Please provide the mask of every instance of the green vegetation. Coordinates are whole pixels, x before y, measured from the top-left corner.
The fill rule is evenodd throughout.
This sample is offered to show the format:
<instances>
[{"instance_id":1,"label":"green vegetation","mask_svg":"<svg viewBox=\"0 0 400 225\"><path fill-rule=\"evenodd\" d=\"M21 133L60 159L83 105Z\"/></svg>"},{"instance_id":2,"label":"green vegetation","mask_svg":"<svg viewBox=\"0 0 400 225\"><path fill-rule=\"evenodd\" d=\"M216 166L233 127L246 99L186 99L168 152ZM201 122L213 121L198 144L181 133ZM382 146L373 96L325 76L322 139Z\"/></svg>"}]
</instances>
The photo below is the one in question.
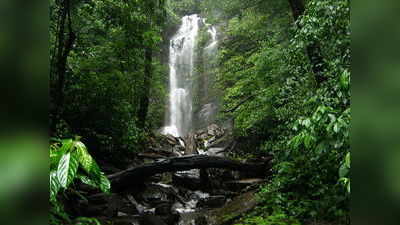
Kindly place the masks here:
<instances>
[{"instance_id":1,"label":"green vegetation","mask_svg":"<svg viewBox=\"0 0 400 225\"><path fill-rule=\"evenodd\" d=\"M102 0L88 1L84 0L76 1L62 0L64 1L51 1L50 7L51 21L50 28L51 46L50 50L51 56L50 90L51 94L50 105L51 133L52 137L71 137L78 133L91 149L96 149L95 155L100 155L112 157L129 152L139 151L145 130L158 128L162 125L164 114L164 104L166 92L166 66L161 63L161 35L164 25L166 14L163 1L154 0L150 1L124 1ZM145 120L148 115L153 120Z\"/></svg>"},{"instance_id":2,"label":"green vegetation","mask_svg":"<svg viewBox=\"0 0 400 225\"><path fill-rule=\"evenodd\" d=\"M76 140L69 139L58 141L50 145L50 202L51 206L50 213L50 224L58 224L63 222L61 221L71 221L68 215L63 208L63 204L56 198L59 198L58 194L62 191L66 191L76 180L80 180L83 183L99 189L103 192L109 193L110 189L110 182L100 169L96 162L88 152L86 146L81 142ZM78 218L77 221L84 222L97 222L97 220L88 218Z\"/></svg>"},{"instance_id":3,"label":"green vegetation","mask_svg":"<svg viewBox=\"0 0 400 225\"><path fill-rule=\"evenodd\" d=\"M61 224L72 220L62 207L66 192L74 192L76 182L84 183L106 193L110 191L110 184L95 160L105 160L118 164L144 149L154 130L162 128L166 107L168 68L167 51L168 39L180 21L181 16L191 13L199 13L218 28L220 38L217 63L212 62L212 72L205 71L204 67L197 68L198 73L209 73L216 82L210 100L220 94L222 108L218 116L221 121L234 119L233 131L241 151L233 153L236 159L263 157L269 155L273 158L273 175L267 183L261 186L258 194L259 206L251 213L234 221L235 225L293 225L318 223L339 224L349 224L350 174L350 152L349 133L351 116L350 101L350 0L152 0L117 1L113 0L50 0L50 54L51 58L50 85L50 135L56 139L50 146L50 182L51 224ZM210 37L203 27L198 40L198 46L204 46ZM86 218L73 218L77 224L100 224L97 220ZM199 111L202 99L195 99L195 111ZM70 139L78 135L82 137L82 141ZM202 91L200 84L194 92Z\"/></svg>"},{"instance_id":4,"label":"green vegetation","mask_svg":"<svg viewBox=\"0 0 400 225\"><path fill-rule=\"evenodd\" d=\"M349 138L350 108L350 37L349 0L333 1L307 1L304 12L296 16L292 11L290 5L293 1L245 1L226 0L222 1L204 1L211 17L219 9L219 17L214 17L214 21L226 20L227 24L222 29L226 36L220 50L220 71L218 75L218 87L226 90L223 97L226 117L234 117L235 134L252 140L250 149L258 153L272 154L274 158L274 174L271 182L264 186L259 193L261 205L259 213L244 220L244 224L280 224L272 221L270 216L284 219L295 217L304 222L318 220L348 223L349 217L349 205L350 183L348 172L350 167Z\"/></svg>"}]
</instances>

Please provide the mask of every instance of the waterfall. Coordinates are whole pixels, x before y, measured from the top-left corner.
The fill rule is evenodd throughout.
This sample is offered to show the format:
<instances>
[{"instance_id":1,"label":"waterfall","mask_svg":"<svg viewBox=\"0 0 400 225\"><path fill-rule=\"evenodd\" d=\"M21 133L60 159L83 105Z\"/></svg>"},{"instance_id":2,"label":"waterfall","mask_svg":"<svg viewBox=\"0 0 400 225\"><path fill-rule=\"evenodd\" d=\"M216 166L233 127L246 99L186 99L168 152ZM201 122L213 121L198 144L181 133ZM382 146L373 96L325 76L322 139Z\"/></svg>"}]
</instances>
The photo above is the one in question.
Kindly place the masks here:
<instances>
[{"instance_id":1,"label":"waterfall","mask_svg":"<svg viewBox=\"0 0 400 225\"><path fill-rule=\"evenodd\" d=\"M170 72L169 77L170 81L169 88L169 103L168 124L164 129L163 134L170 134L177 137L186 135L190 130L192 122L192 97L191 88L192 84L191 80L194 70L194 50L199 29L200 17L196 14L193 15L182 17L182 24L177 32L170 41L169 66Z\"/></svg>"},{"instance_id":2,"label":"waterfall","mask_svg":"<svg viewBox=\"0 0 400 225\"><path fill-rule=\"evenodd\" d=\"M217 46L217 32L215 27L205 23L205 19L200 18L197 14L186 16L182 17L182 23L177 32L171 39L169 49L169 107L166 124L162 132L164 134L170 134L176 137L182 137L187 135L193 128L193 79L196 57L204 57L202 56L196 56L195 52L196 44L196 40L201 26L207 26L207 31L211 37L210 43L203 49L206 54L214 54Z\"/></svg>"}]
</instances>

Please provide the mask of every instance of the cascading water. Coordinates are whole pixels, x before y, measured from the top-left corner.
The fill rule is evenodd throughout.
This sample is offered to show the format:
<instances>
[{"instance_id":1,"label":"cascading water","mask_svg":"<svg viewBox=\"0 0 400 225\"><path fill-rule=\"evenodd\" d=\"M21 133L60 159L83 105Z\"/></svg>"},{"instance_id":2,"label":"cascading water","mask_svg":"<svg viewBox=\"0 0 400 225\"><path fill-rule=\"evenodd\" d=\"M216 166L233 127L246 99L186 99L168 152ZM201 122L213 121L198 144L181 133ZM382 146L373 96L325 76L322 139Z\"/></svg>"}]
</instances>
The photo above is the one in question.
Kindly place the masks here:
<instances>
[{"instance_id":1,"label":"cascading water","mask_svg":"<svg viewBox=\"0 0 400 225\"><path fill-rule=\"evenodd\" d=\"M193 15L182 17L182 24L177 33L170 41L170 53L169 64L170 72L169 77L170 81L169 112L168 124L164 129L163 133L172 135L177 137L186 135L190 130L192 122L192 109L191 78L193 74L194 66L194 50L199 29L199 25L200 17L197 14Z\"/></svg>"},{"instance_id":2,"label":"cascading water","mask_svg":"<svg viewBox=\"0 0 400 225\"><path fill-rule=\"evenodd\" d=\"M203 49L206 55L214 54L217 46L217 32L215 27L205 23L205 19L200 18L197 14L186 16L182 17L182 23L178 31L170 40L169 52L169 67L170 71L169 76L169 108L166 125L161 133L170 134L176 137L182 137L187 135L193 128L193 85L193 79L196 57L204 57L202 56L196 56L195 50L196 46L196 40L201 26L207 26L207 31L211 37L210 43Z\"/></svg>"},{"instance_id":3,"label":"cascading water","mask_svg":"<svg viewBox=\"0 0 400 225\"><path fill-rule=\"evenodd\" d=\"M198 34L200 17L197 14L193 15L182 17L182 24L177 33L170 41L170 53L169 64L170 72L169 76L170 82L169 111L168 126L165 127L163 133L172 135L177 137L186 135L190 128L192 121L192 111L191 78L193 74L194 62L194 50L196 38Z\"/></svg>"}]
</instances>

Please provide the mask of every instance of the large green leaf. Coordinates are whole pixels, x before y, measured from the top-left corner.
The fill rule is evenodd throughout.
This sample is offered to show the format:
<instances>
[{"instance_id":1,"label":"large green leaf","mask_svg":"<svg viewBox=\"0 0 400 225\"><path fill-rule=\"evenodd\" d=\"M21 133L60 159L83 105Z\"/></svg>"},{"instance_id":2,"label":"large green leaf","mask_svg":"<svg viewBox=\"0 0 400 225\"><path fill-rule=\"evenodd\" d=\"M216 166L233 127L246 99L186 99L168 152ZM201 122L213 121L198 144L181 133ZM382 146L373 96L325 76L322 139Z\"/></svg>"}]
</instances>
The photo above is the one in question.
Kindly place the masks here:
<instances>
[{"instance_id":1,"label":"large green leaf","mask_svg":"<svg viewBox=\"0 0 400 225\"><path fill-rule=\"evenodd\" d=\"M87 180L88 179L83 178L82 182L92 185L93 184L92 182L96 183L96 187L98 187L104 192L109 192L110 188L110 183L106 176L103 173L98 165L92 157L87 150L86 146L81 142L77 141L75 144L76 149L79 160L79 162L85 172L87 173L88 177L91 181Z\"/></svg>"},{"instance_id":2,"label":"large green leaf","mask_svg":"<svg viewBox=\"0 0 400 225\"><path fill-rule=\"evenodd\" d=\"M59 162L57 170L57 177L60 183L61 187L66 188L67 188L70 183L72 182L76 175L78 169L79 163L78 159L76 154L72 154L69 152L62 156Z\"/></svg>"},{"instance_id":3,"label":"large green leaf","mask_svg":"<svg viewBox=\"0 0 400 225\"><path fill-rule=\"evenodd\" d=\"M82 167L88 174L89 175L95 174L99 175L100 173L100 169L95 161L92 157L88 152L86 146L81 142L77 141L73 144L76 148L77 153L79 157L79 162Z\"/></svg>"}]
</instances>

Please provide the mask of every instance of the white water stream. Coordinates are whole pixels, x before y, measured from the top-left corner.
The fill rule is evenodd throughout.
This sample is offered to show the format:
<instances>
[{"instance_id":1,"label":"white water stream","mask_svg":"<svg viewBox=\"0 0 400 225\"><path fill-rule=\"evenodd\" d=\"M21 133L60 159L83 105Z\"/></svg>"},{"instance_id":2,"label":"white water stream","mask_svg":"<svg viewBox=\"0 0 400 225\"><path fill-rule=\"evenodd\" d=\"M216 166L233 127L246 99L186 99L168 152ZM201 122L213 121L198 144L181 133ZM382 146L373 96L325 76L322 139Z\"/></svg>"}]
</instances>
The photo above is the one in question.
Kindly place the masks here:
<instances>
[{"instance_id":1,"label":"white water stream","mask_svg":"<svg viewBox=\"0 0 400 225\"><path fill-rule=\"evenodd\" d=\"M163 129L162 133L166 134L170 134L176 137L182 137L187 135L193 127L193 95L192 91L193 83L194 65L196 57L195 52L196 44L196 40L199 32L200 26L204 25L208 27L208 31L211 36L211 42L204 50L207 52L213 52L217 44L217 33L216 28L205 23L205 19L200 18L196 13L195 15L183 16L180 28L170 41L169 66L170 71L169 76L169 109L166 126Z\"/></svg>"}]
</instances>

